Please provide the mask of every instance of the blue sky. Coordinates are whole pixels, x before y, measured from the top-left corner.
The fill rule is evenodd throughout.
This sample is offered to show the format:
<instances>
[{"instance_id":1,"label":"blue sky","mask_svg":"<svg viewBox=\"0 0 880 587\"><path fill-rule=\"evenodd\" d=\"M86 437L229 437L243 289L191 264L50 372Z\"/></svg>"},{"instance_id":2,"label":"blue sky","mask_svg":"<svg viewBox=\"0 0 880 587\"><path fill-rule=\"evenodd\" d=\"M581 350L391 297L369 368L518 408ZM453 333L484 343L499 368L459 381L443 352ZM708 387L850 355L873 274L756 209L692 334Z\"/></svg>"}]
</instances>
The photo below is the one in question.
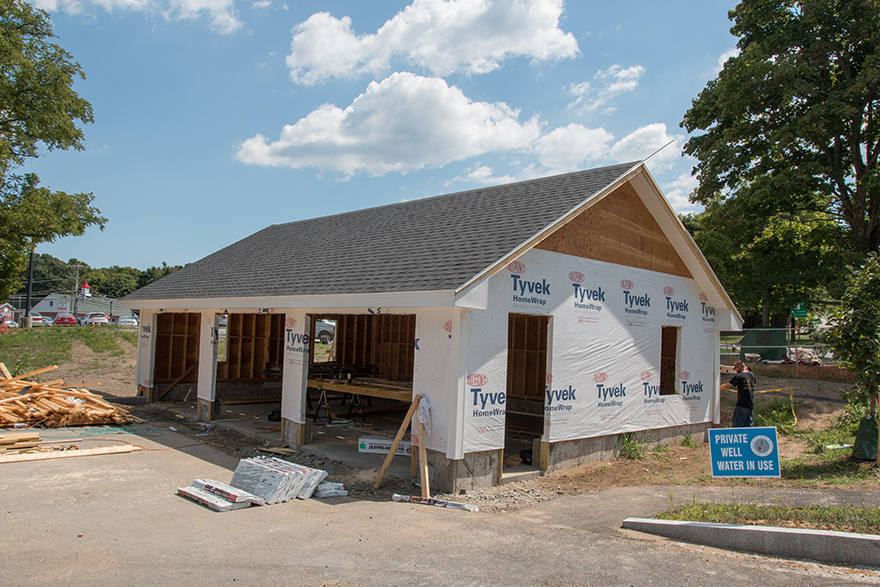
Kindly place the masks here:
<instances>
[{"instance_id":1,"label":"blue sky","mask_svg":"<svg viewBox=\"0 0 880 587\"><path fill-rule=\"evenodd\" d=\"M34 0L51 14L59 44L79 62L87 76L74 87L94 107L95 123L85 126L85 150L47 153L28 165L48 187L69 192L91 192L108 222L104 231L91 227L85 235L40 245L37 250L65 260L76 258L94 267L191 263L269 225L644 158L672 140L672 144L649 161L649 168L678 212L695 211L686 198L695 185L690 175L693 161L680 155L687 134L678 126L689 105L735 48L727 13L736 2L618 0L614 2L543 0L322 0Z\"/></svg>"}]
</instances>

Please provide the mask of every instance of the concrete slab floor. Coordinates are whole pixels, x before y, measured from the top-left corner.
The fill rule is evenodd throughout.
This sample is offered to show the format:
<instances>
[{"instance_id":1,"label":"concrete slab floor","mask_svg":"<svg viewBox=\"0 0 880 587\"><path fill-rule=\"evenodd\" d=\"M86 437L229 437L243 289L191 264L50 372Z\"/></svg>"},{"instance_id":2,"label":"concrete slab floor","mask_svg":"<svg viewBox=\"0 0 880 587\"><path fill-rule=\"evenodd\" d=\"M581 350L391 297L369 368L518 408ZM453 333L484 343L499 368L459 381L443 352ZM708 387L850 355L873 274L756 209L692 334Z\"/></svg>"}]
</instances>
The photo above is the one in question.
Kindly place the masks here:
<instances>
[{"instance_id":1,"label":"concrete slab floor","mask_svg":"<svg viewBox=\"0 0 880 587\"><path fill-rule=\"evenodd\" d=\"M358 442L361 437L370 436L393 440L405 415L405 406L401 409L394 409L381 413L368 413L365 425L355 410L350 421L333 418L330 424L325 416L312 423L312 443L298 448L304 452L340 462L350 467L378 471L385 459L385 454L365 453L358 450ZM267 447L281 447L286 445L281 438L281 422L268 420L269 413L280 409L280 403L266 403L221 405L217 420L205 424L227 428L250 438ZM191 401L159 403L153 405L191 421L198 421L196 403ZM387 474L402 479L411 478L410 458L395 455ZM334 414L347 415L348 408L335 402L330 406ZM410 441L408 433L404 439Z\"/></svg>"}]
</instances>

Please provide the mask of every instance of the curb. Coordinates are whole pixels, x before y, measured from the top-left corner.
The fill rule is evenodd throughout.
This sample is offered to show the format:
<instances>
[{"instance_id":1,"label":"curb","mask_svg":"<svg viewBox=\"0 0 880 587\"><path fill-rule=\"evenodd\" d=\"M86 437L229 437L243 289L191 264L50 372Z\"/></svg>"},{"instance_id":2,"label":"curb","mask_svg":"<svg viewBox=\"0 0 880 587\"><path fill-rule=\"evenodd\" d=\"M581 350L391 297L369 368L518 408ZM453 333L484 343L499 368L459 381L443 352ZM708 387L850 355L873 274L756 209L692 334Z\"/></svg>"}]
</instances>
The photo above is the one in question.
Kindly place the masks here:
<instances>
[{"instance_id":1,"label":"curb","mask_svg":"<svg viewBox=\"0 0 880 587\"><path fill-rule=\"evenodd\" d=\"M807 559L828 563L874 567L880 566L880 536L866 534L760 526L753 526L636 518L628 518L623 521L623 528L657 535L692 543L732 550L746 551L788 558Z\"/></svg>"}]
</instances>

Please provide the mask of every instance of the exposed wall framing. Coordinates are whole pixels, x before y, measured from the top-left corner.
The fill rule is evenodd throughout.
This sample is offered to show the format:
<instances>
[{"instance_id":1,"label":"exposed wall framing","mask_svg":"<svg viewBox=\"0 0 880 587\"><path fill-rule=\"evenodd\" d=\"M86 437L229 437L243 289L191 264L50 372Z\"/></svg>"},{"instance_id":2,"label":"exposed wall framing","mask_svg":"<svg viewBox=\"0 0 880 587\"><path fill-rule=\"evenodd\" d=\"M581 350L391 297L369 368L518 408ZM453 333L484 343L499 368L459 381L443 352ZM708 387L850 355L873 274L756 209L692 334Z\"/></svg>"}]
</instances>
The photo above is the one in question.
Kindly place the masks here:
<instances>
[{"instance_id":1,"label":"exposed wall framing","mask_svg":"<svg viewBox=\"0 0 880 587\"><path fill-rule=\"evenodd\" d=\"M623 185L539 243L536 248L554 252L690 278L692 277L680 257L634 189L628 183Z\"/></svg>"},{"instance_id":2,"label":"exposed wall framing","mask_svg":"<svg viewBox=\"0 0 880 587\"><path fill-rule=\"evenodd\" d=\"M218 363L217 375L218 381L228 382L251 381L261 381L267 379L263 372L268 366L280 366L283 362L284 328L284 314L229 314L227 321L226 352L226 361Z\"/></svg>"},{"instance_id":3,"label":"exposed wall framing","mask_svg":"<svg viewBox=\"0 0 880 587\"><path fill-rule=\"evenodd\" d=\"M380 314L365 314L363 315L340 315L331 317L336 321L336 340L337 362L341 365L363 367L375 366L378 370L376 377L394 380L412 380L414 371L415 329L416 315Z\"/></svg>"},{"instance_id":4,"label":"exposed wall framing","mask_svg":"<svg viewBox=\"0 0 880 587\"><path fill-rule=\"evenodd\" d=\"M508 322L507 397L513 399L537 400L543 403L545 394L549 316L517 314L510 313Z\"/></svg>"},{"instance_id":5,"label":"exposed wall framing","mask_svg":"<svg viewBox=\"0 0 880 587\"><path fill-rule=\"evenodd\" d=\"M193 313L162 313L157 315L155 358L153 380L157 383L168 383L176 380L190 367L197 361L199 356L200 324L201 314ZM186 383L197 383L197 369L193 370L179 381Z\"/></svg>"}]
</instances>

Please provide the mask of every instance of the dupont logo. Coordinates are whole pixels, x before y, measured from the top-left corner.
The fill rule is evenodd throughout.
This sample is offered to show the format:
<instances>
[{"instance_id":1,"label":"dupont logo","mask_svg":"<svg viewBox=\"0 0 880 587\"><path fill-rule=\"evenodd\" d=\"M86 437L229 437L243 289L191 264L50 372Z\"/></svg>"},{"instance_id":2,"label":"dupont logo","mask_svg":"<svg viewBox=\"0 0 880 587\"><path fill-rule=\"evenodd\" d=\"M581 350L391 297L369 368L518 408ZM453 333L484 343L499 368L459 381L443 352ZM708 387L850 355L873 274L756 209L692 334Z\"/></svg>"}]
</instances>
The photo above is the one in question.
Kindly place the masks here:
<instances>
[{"instance_id":1,"label":"dupont logo","mask_svg":"<svg viewBox=\"0 0 880 587\"><path fill-rule=\"evenodd\" d=\"M699 295L699 299L703 302L708 302L708 300L707 296L703 293L701 292Z\"/></svg>"},{"instance_id":2,"label":"dupont logo","mask_svg":"<svg viewBox=\"0 0 880 587\"><path fill-rule=\"evenodd\" d=\"M653 377L653 373L650 371L645 371L641 373L640 378L643 382L647 382L651 381Z\"/></svg>"},{"instance_id":3,"label":"dupont logo","mask_svg":"<svg viewBox=\"0 0 880 587\"><path fill-rule=\"evenodd\" d=\"M570 280L574 283L582 283L586 280L584 274L578 271L573 271L568 274Z\"/></svg>"},{"instance_id":4,"label":"dupont logo","mask_svg":"<svg viewBox=\"0 0 880 587\"><path fill-rule=\"evenodd\" d=\"M445 322L443 328L447 333L452 333L452 320Z\"/></svg>"},{"instance_id":5,"label":"dupont logo","mask_svg":"<svg viewBox=\"0 0 880 587\"><path fill-rule=\"evenodd\" d=\"M678 374L678 377L682 380L686 380L690 379L690 373L686 371L683 371Z\"/></svg>"},{"instance_id":6,"label":"dupont logo","mask_svg":"<svg viewBox=\"0 0 880 587\"><path fill-rule=\"evenodd\" d=\"M593 378L594 382L599 383L603 383L607 381L608 377L607 373L602 372L598 372L593 375Z\"/></svg>"},{"instance_id":7,"label":"dupont logo","mask_svg":"<svg viewBox=\"0 0 880 587\"><path fill-rule=\"evenodd\" d=\"M508 264L507 268L511 273L518 274L523 274L526 270L525 264L519 261L514 261Z\"/></svg>"},{"instance_id":8,"label":"dupont logo","mask_svg":"<svg viewBox=\"0 0 880 587\"><path fill-rule=\"evenodd\" d=\"M675 289L669 286L666 286L663 291L666 296L673 296L675 293Z\"/></svg>"},{"instance_id":9,"label":"dupont logo","mask_svg":"<svg viewBox=\"0 0 880 587\"><path fill-rule=\"evenodd\" d=\"M287 328L291 329L296 327L297 323L297 321L293 318L286 318L285 322L286 328Z\"/></svg>"},{"instance_id":10,"label":"dupont logo","mask_svg":"<svg viewBox=\"0 0 880 587\"><path fill-rule=\"evenodd\" d=\"M634 287L634 283L627 279L623 279L625 280L621 280L620 285L622 289L627 290L632 290Z\"/></svg>"},{"instance_id":11,"label":"dupont logo","mask_svg":"<svg viewBox=\"0 0 880 587\"><path fill-rule=\"evenodd\" d=\"M481 374L473 374L468 376L466 380L469 387L480 387L487 384L488 380L488 376Z\"/></svg>"}]
</instances>

